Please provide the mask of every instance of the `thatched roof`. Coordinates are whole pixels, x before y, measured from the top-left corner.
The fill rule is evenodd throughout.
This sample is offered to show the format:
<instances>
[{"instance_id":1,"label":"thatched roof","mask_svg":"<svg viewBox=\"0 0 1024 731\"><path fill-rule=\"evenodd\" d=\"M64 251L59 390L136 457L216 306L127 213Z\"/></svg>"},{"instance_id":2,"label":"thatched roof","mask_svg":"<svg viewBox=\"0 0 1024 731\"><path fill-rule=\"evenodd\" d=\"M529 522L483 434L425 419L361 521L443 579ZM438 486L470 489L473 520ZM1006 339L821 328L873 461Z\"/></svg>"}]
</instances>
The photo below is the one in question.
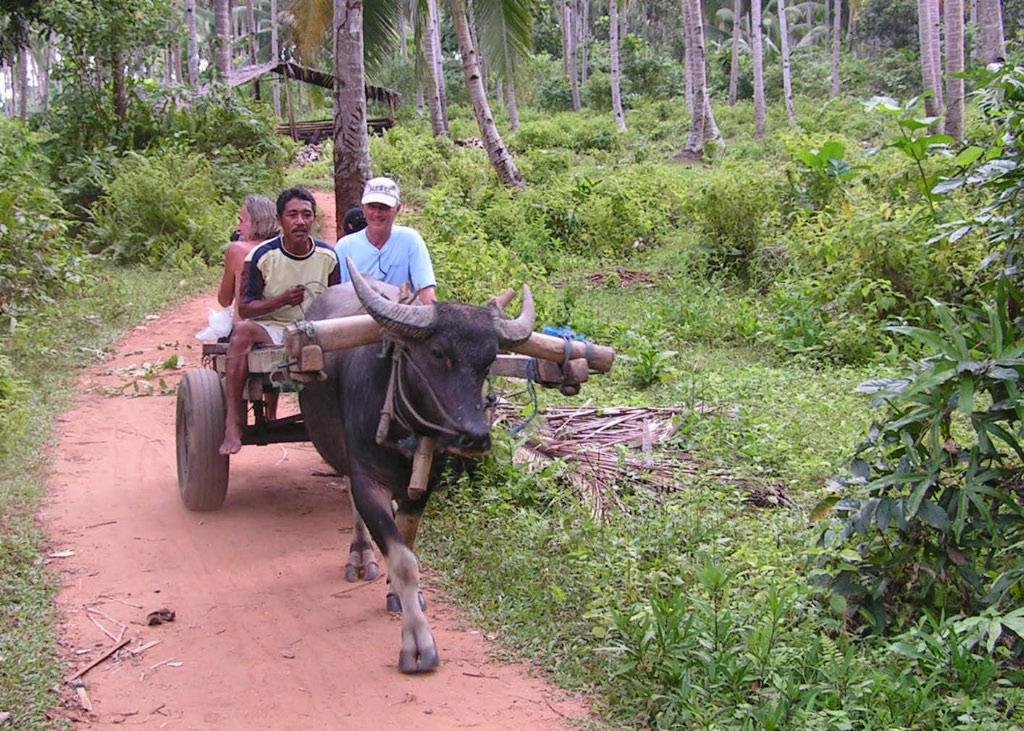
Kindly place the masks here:
<instances>
[{"instance_id":1,"label":"thatched roof","mask_svg":"<svg viewBox=\"0 0 1024 731\"><path fill-rule=\"evenodd\" d=\"M233 69L229 72L228 82L229 86L234 87L250 82L268 73L275 73L307 83L330 89L334 88L334 76L329 73L290 62L271 61L266 63ZM365 89L366 97L368 102L380 102L393 108L401 102L401 95L391 89L366 84Z\"/></svg>"}]
</instances>

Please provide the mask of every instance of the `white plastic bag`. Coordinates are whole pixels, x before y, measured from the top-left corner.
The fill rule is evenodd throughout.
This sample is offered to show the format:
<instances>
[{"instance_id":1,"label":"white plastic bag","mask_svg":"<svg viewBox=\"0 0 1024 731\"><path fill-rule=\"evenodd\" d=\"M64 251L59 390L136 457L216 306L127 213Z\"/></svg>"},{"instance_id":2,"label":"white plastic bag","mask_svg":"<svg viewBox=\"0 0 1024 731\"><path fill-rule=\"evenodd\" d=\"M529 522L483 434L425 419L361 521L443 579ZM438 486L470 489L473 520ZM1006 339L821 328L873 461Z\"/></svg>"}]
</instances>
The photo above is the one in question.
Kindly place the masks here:
<instances>
[{"instance_id":1,"label":"white plastic bag","mask_svg":"<svg viewBox=\"0 0 1024 731\"><path fill-rule=\"evenodd\" d=\"M209 307L208 312L208 326L196 334L195 337L200 340L217 340L230 334L233 323L233 314L231 308L226 308L219 311Z\"/></svg>"}]
</instances>

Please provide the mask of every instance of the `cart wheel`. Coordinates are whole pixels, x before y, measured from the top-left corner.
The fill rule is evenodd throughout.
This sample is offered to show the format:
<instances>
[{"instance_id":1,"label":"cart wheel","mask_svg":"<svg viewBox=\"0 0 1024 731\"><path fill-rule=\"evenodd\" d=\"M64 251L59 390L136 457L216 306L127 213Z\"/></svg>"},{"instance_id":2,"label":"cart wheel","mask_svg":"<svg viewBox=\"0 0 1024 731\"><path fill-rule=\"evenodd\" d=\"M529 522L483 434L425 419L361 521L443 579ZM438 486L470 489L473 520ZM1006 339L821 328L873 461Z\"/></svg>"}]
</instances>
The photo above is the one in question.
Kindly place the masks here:
<instances>
[{"instance_id":1,"label":"cart wheel","mask_svg":"<svg viewBox=\"0 0 1024 731\"><path fill-rule=\"evenodd\" d=\"M186 372L180 382L177 393L176 422L177 471L180 496L185 506L191 511L210 511L222 507L226 494L229 471L229 457L218 454L218 449L224 438L225 402L220 376L212 370L195 369Z\"/></svg>"}]
</instances>

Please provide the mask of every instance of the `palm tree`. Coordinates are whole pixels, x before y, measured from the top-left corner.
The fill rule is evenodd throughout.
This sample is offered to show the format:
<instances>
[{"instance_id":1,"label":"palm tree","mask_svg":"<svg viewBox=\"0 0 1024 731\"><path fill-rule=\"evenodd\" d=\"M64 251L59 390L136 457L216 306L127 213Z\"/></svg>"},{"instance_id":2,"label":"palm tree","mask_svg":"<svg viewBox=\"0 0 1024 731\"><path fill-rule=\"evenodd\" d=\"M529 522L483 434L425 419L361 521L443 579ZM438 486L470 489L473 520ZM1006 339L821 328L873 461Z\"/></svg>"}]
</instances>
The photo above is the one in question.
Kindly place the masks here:
<instances>
[{"instance_id":1,"label":"palm tree","mask_svg":"<svg viewBox=\"0 0 1024 731\"><path fill-rule=\"evenodd\" d=\"M735 105L737 95L739 55L740 23L742 4L742 0L734 0L733 14L732 19L732 40L730 74L729 90L728 95L728 105L731 107Z\"/></svg>"},{"instance_id":2,"label":"palm tree","mask_svg":"<svg viewBox=\"0 0 1024 731\"><path fill-rule=\"evenodd\" d=\"M610 77L613 111L617 128L623 131L627 129L622 107L620 81L618 23L617 0L609 0L609 13Z\"/></svg>"},{"instance_id":3,"label":"palm tree","mask_svg":"<svg viewBox=\"0 0 1024 731\"><path fill-rule=\"evenodd\" d=\"M832 39L832 76L831 97L835 98L839 96L840 89L839 76L840 41L842 0L834 0L833 28Z\"/></svg>"},{"instance_id":4,"label":"palm tree","mask_svg":"<svg viewBox=\"0 0 1024 731\"><path fill-rule=\"evenodd\" d=\"M195 90L199 85L199 66L198 47L196 25L196 0L186 0L185 10L187 29L187 55L188 85Z\"/></svg>"},{"instance_id":5,"label":"palm tree","mask_svg":"<svg viewBox=\"0 0 1024 731\"><path fill-rule=\"evenodd\" d=\"M366 118L365 75L363 56L363 6L359 0L334 0L334 105L334 165L336 220L340 222L349 208L359 204L365 182L370 178L370 158Z\"/></svg>"},{"instance_id":6,"label":"palm tree","mask_svg":"<svg viewBox=\"0 0 1024 731\"><path fill-rule=\"evenodd\" d=\"M523 179L503 142L492 117L481 78L476 49L470 36L468 20L462 0L449 0L456 38L459 46L468 94L478 125L486 152L501 182L506 185L520 188L524 186Z\"/></svg>"},{"instance_id":7,"label":"palm tree","mask_svg":"<svg viewBox=\"0 0 1024 731\"><path fill-rule=\"evenodd\" d=\"M271 17L270 40L270 50L271 60L279 61L278 33L279 27L278 15L277 0L270 0L270 13ZM280 80L275 73L272 84L272 95L274 112L277 117L281 117L280 88Z\"/></svg>"},{"instance_id":8,"label":"palm tree","mask_svg":"<svg viewBox=\"0 0 1024 731\"><path fill-rule=\"evenodd\" d=\"M946 60L946 114L944 131L958 143L963 143L964 112L964 81L961 75L964 68L964 33L962 0L945 0Z\"/></svg>"},{"instance_id":9,"label":"palm tree","mask_svg":"<svg viewBox=\"0 0 1024 731\"><path fill-rule=\"evenodd\" d=\"M1004 31L1001 4L1000 0L978 0L978 13L981 32L981 46L982 60L987 64L1003 61L1005 55L1004 44Z\"/></svg>"},{"instance_id":10,"label":"palm tree","mask_svg":"<svg viewBox=\"0 0 1024 731\"><path fill-rule=\"evenodd\" d=\"M232 46L230 22L230 0L214 0L215 26L215 66L222 80L227 80L232 66Z\"/></svg>"},{"instance_id":11,"label":"palm tree","mask_svg":"<svg viewBox=\"0 0 1024 731\"><path fill-rule=\"evenodd\" d=\"M938 93L938 81L939 75L935 65L935 56L932 51L932 15L934 7L932 0L918 0L918 7L920 54L922 67L922 79L925 95L925 104L926 114L930 117L939 117L941 110Z\"/></svg>"},{"instance_id":12,"label":"palm tree","mask_svg":"<svg viewBox=\"0 0 1024 731\"><path fill-rule=\"evenodd\" d=\"M778 0L778 13L783 74L784 98L787 117L790 123L795 125L795 115L793 107L792 88L790 70L790 64L787 19L785 0Z\"/></svg>"},{"instance_id":13,"label":"palm tree","mask_svg":"<svg viewBox=\"0 0 1024 731\"><path fill-rule=\"evenodd\" d=\"M754 120L755 124L754 139L759 139L763 136L765 129L765 105L762 44L762 15L761 0L751 0L751 30L753 65L754 106L755 110Z\"/></svg>"},{"instance_id":14,"label":"palm tree","mask_svg":"<svg viewBox=\"0 0 1024 731\"><path fill-rule=\"evenodd\" d=\"M721 136L713 115L707 90L704 35L700 0L682 0L682 9L687 52L686 64L687 74L692 76L691 86L693 91L691 131L687 141L682 150L673 158L673 162L696 162L701 160L704 143L709 142L721 144Z\"/></svg>"},{"instance_id":15,"label":"palm tree","mask_svg":"<svg viewBox=\"0 0 1024 731\"><path fill-rule=\"evenodd\" d=\"M23 43L18 50L18 79L19 117L22 123L27 123L28 107L28 56L27 43Z\"/></svg>"},{"instance_id":16,"label":"palm tree","mask_svg":"<svg viewBox=\"0 0 1024 731\"><path fill-rule=\"evenodd\" d=\"M582 108L580 99L578 75L578 36L577 27L579 23L577 11L570 1L566 0L565 6L566 18L566 25L568 29L568 52L569 56L568 63L571 97L574 111L580 112Z\"/></svg>"},{"instance_id":17,"label":"palm tree","mask_svg":"<svg viewBox=\"0 0 1024 731\"><path fill-rule=\"evenodd\" d=\"M937 102L937 108L941 111L943 106L941 46L941 35L942 15L940 5L940 0L928 0L931 6L930 13L931 26L930 31L931 39L929 44L935 71L935 90Z\"/></svg>"},{"instance_id":18,"label":"palm tree","mask_svg":"<svg viewBox=\"0 0 1024 731\"><path fill-rule=\"evenodd\" d=\"M532 37L532 17L525 4L476 1L480 32L479 43L486 51L499 81L504 80L507 86L506 95L512 129L516 131L519 125L516 93L519 71L528 62ZM499 104L501 95L501 85L499 85Z\"/></svg>"},{"instance_id":19,"label":"palm tree","mask_svg":"<svg viewBox=\"0 0 1024 731\"><path fill-rule=\"evenodd\" d=\"M449 134L448 120L446 111L445 92L439 33L439 12L437 0L426 0L427 14L425 18L421 17L422 22L418 25L417 36L418 43L421 48L427 73L427 103L434 136L445 136Z\"/></svg>"}]
</instances>

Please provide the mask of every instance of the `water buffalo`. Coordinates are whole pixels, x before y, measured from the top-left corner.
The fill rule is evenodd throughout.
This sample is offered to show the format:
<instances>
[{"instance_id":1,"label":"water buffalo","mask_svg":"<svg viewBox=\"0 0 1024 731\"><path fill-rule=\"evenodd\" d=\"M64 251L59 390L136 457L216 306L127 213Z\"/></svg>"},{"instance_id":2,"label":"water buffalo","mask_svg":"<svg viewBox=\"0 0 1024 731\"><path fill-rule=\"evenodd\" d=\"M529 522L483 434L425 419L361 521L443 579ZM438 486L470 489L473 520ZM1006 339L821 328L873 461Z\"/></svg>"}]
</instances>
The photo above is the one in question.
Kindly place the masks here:
<instances>
[{"instance_id":1,"label":"water buffalo","mask_svg":"<svg viewBox=\"0 0 1024 731\"><path fill-rule=\"evenodd\" d=\"M528 339L534 328L534 308L529 288L524 285L522 314L515 320L502 319L500 305L493 301L482 307L443 302L425 307L401 304L380 294L387 288L363 280L347 259L358 301L384 330L386 350L378 344L324 354L325 381L303 388L300 403L308 434L323 458L340 474L349 475L351 496L359 518L352 540L346 578L353 582L361 569L368 580L379 576L369 541L370 536L386 558L390 582L388 609L402 611L402 642L398 666L403 673L429 672L439 664L437 648L421 605L417 562L412 549L420 518L443 461L435 458L425 494L411 500L408 489L412 467L411 452L399 445L409 436L434 438L438 449L450 454L476 456L486 453L491 447L490 430L483 389L484 379L499 350L510 348ZM306 319L317 320L353 314L332 287L313 304ZM388 438L379 445L376 435L389 388L393 396L395 423ZM392 513L392 499L397 503L397 513Z\"/></svg>"}]
</instances>

